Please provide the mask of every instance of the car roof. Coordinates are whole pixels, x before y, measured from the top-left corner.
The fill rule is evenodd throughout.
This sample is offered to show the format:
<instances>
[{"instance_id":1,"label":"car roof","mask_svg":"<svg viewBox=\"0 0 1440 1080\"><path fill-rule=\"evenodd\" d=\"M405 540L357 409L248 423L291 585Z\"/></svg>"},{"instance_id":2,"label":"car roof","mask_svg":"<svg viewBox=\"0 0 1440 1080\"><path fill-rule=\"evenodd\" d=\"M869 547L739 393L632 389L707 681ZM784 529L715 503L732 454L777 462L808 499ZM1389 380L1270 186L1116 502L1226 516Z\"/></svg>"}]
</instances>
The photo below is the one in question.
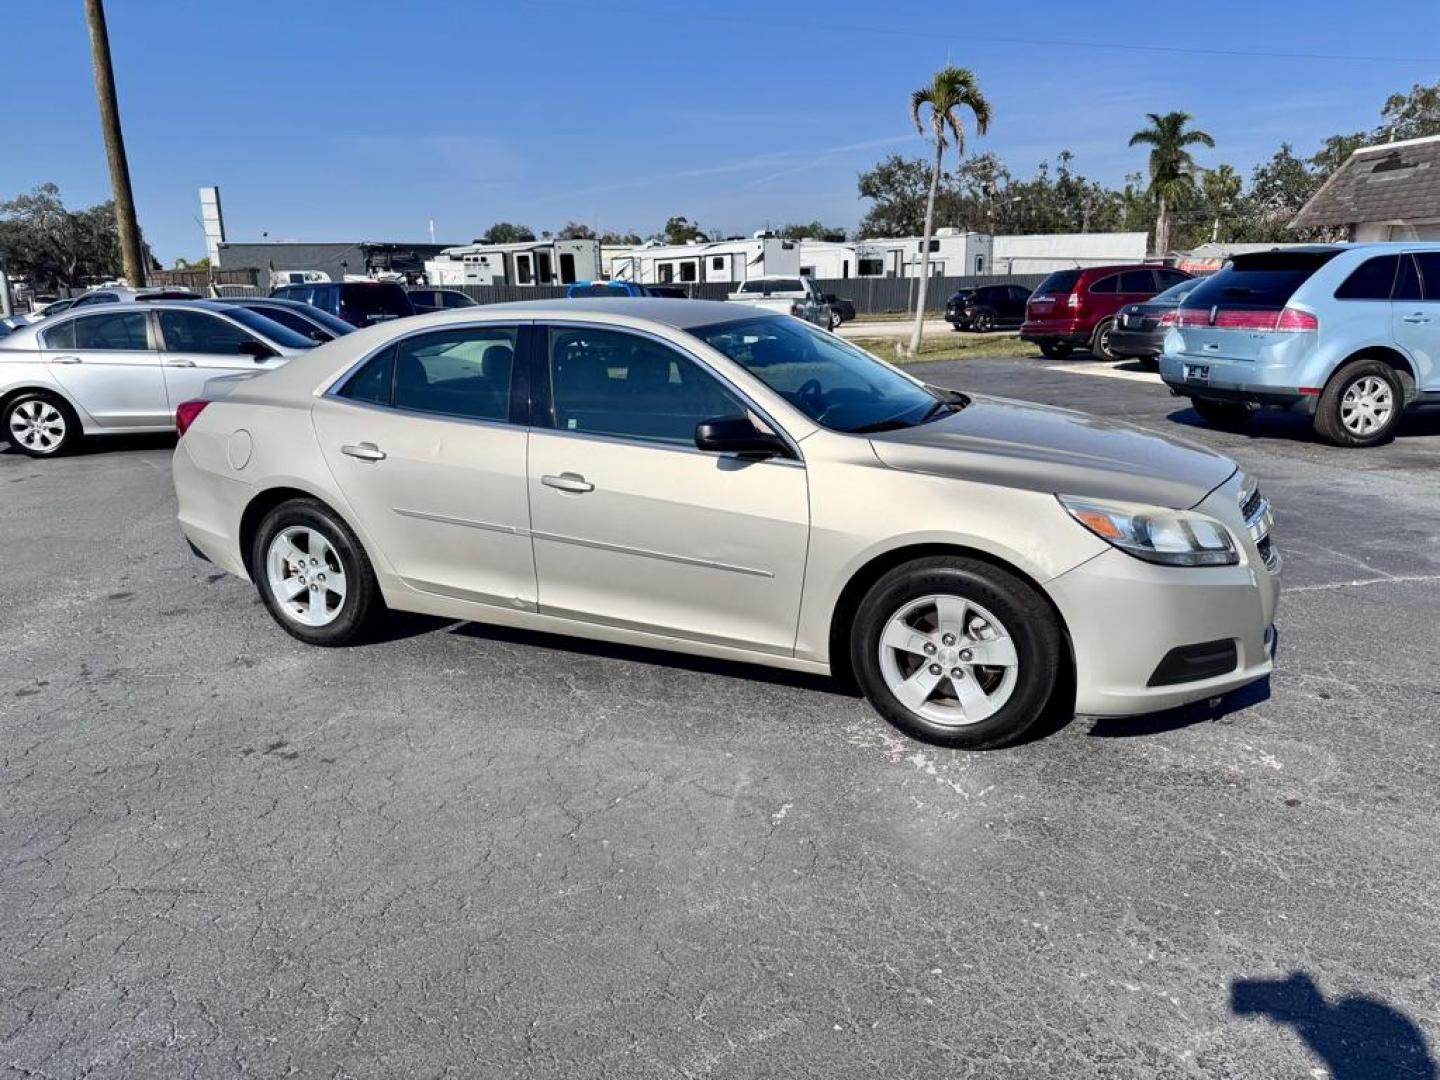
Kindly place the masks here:
<instances>
[{"instance_id":1,"label":"car roof","mask_svg":"<svg viewBox=\"0 0 1440 1080\"><path fill-rule=\"evenodd\" d=\"M557 300L525 301L485 306L484 310L562 317L579 312L626 316L651 321L683 330L720 323L763 317L780 318L759 308L729 302L653 297L584 297Z\"/></svg>"}]
</instances>

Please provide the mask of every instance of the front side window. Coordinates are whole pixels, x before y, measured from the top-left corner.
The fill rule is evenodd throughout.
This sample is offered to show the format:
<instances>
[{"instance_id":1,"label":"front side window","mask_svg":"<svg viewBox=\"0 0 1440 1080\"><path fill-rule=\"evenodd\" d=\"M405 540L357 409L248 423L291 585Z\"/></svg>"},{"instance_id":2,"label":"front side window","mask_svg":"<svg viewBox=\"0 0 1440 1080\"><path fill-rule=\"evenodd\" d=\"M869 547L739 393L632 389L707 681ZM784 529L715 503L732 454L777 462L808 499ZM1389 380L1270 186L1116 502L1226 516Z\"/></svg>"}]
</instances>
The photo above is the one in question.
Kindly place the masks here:
<instances>
[{"instance_id":1,"label":"front side window","mask_svg":"<svg viewBox=\"0 0 1440 1080\"><path fill-rule=\"evenodd\" d=\"M157 312L159 324L166 351L214 355L238 355L243 344L257 340L239 327L208 313L196 311L167 310Z\"/></svg>"},{"instance_id":2,"label":"front side window","mask_svg":"<svg viewBox=\"0 0 1440 1080\"><path fill-rule=\"evenodd\" d=\"M760 317L693 329L689 332L746 369L815 422L833 430L855 433L895 430L932 420L955 406L860 349L803 322L790 318Z\"/></svg>"},{"instance_id":3,"label":"front side window","mask_svg":"<svg viewBox=\"0 0 1440 1080\"><path fill-rule=\"evenodd\" d=\"M1355 269L1336 290L1335 298L1345 300L1390 300L1392 289L1399 266L1399 255L1387 255L1368 259Z\"/></svg>"},{"instance_id":4,"label":"front side window","mask_svg":"<svg viewBox=\"0 0 1440 1080\"><path fill-rule=\"evenodd\" d=\"M146 314L142 311L129 312L117 312L88 316L74 321L74 348L78 350L122 351L143 351L149 349L146 327Z\"/></svg>"},{"instance_id":5,"label":"front side window","mask_svg":"<svg viewBox=\"0 0 1440 1080\"><path fill-rule=\"evenodd\" d=\"M464 418L503 421L509 419L511 378L516 342L516 328L503 326L448 329L410 337L398 342L395 350L393 404L395 408Z\"/></svg>"},{"instance_id":6,"label":"front side window","mask_svg":"<svg viewBox=\"0 0 1440 1080\"><path fill-rule=\"evenodd\" d=\"M630 333L601 329L553 328L550 332L551 423L557 430L627 438L666 444L693 446L696 425L716 417L746 414L745 405L693 361L660 342Z\"/></svg>"}]
</instances>

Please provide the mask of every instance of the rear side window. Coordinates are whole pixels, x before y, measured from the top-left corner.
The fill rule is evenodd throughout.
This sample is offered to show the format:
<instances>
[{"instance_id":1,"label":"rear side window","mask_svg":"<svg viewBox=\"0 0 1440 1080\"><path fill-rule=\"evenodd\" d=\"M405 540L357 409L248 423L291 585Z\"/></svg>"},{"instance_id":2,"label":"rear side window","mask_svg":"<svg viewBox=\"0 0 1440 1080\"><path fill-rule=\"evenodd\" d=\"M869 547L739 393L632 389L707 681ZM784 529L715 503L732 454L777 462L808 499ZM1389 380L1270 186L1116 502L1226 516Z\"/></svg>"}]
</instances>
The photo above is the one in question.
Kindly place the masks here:
<instances>
[{"instance_id":1,"label":"rear side window","mask_svg":"<svg viewBox=\"0 0 1440 1080\"><path fill-rule=\"evenodd\" d=\"M1421 296L1424 300L1440 302L1440 252L1431 251L1414 253L1414 261L1418 266L1421 288Z\"/></svg>"},{"instance_id":2,"label":"rear side window","mask_svg":"<svg viewBox=\"0 0 1440 1080\"><path fill-rule=\"evenodd\" d=\"M75 340L74 321L68 321L45 330L41 335L41 341L44 348L49 349L73 349Z\"/></svg>"},{"instance_id":3,"label":"rear side window","mask_svg":"<svg viewBox=\"0 0 1440 1080\"><path fill-rule=\"evenodd\" d=\"M1296 290L1338 252L1278 251L1235 257L1230 264L1203 282L1186 300L1187 307L1263 310L1279 310L1285 307Z\"/></svg>"},{"instance_id":4,"label":"rear side window","mask_svg":"<svg viewBox=\"0 0 1440 1080\"><path fill-rule=\"evenodd\" d=\"M1190 276L1182 272L1173 270L1158 270L1157 275L1160 288L1167 290L1180 283L1190 281Z\"/></svg>"},{"instance_id":5,"label":"rear side window","mask_svg":"<svg viewBox=\"0 0 1440 1080\"><path fill-rule=\"evenodd\" d=\"M75 342L74 347L78 350L144 351L148 349L146 325L146 314L142 311L99 314L78 319L74 323Z\"/></svg>"},{"instance_id":6,"label":"rear side window","mask_svg":"<svg viewBox=\"0 0 1440 1080\"><path fill-rule=\"evenodd\" d=\"M1110 294L1118 292L1119 281L1120 275L1110 275L1099 280L1090 285L1088 291L1091 293Z\"/></svg>"},{"instance_id":7,"label":"rear side window","mask_svg":"<svg viewBox=\"0 0 1440 1080\"><path fill-rule=\"evenodd\" d=\"M1387 255L1368 259L1355 269L1334 293L1336 299L1349 300L1374 300L1389 301L1400 260L1398 255Z\"/></svg>"},{"instance_id":8,"label":"rear side window","mask_svg":"<svg viewBox=\"0 0 1440 1080\"><path fill-rule=\"evenodd\" d=\"M385 406L391 405L396 348L392 346L371 359L338 390L338 396L356 401Z\"/></svg>"},{"instance_id":9,"label":"rear side window","mask_svg":"<svg viewBox=\"0 0 1440 1080\"><path fill-rule=\"evenodd\" d=\"M1077 269L1060 271L1055 272L1046 277L1037 288L1035 292L1039 294L1049 293L1054 294L1062 294L1071 292L1074 288L1080 277L1081 272Z\"/></svg>"},{"instance_id":10,"label":"rear side window","mask_svg":"<svg viewBox=\"0 0 1440 1080\"><path fill-rule=\"evenodd\" d=\"M1150 271L1128 271L1120 274L1119 289L1120 293L1149 295L1155 292L1154 279Z\"/></svg>"},{"instance_id":11,"label":"rear side window","mask_svg":"<svg viewBox=\"0 0 1440 1080\"><path fill-rule=\"evenodd\" d=\"M509 419L510 386L517 331L512 327L487 327L444 330L405 339L397 344L395 362L394 407L462 418L502 421Z\"/></svg>"},{"instance_id":12,"label":"rear side window","mask_svg":"<svg viewBox=\"0 0 1440 1080\"><path fill-rule=\"evenodd\" d=\"M804 287L801 281L797 279L780 279L771 281L767 285L766 290L767 294L795 292L804 292Z\"/></svg>"}]
</instances>

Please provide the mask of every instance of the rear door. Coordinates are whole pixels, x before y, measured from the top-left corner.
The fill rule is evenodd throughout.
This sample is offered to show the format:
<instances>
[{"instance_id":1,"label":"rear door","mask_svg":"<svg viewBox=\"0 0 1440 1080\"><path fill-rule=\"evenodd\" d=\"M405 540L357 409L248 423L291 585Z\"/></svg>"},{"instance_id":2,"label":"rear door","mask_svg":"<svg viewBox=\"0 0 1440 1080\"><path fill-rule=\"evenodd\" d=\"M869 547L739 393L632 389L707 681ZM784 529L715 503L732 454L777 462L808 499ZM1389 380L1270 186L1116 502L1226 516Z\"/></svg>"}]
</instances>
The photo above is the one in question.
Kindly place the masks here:
<instances>
[{"instance_id":1,"label":"rear door","mask_svg":"<svg viewBox=\"0 0 1440 1080\"><path fill-rule=\"evenodd\" d=\"M241 351L246 346L273 352L268 345L235 323L207 311L164 308L154 312L159 346L162 351L165 388L171 412L180 402L201 397L204 385L210 379L231 374L269 370L285 362L278 355L258 360L255 354Z\"/></svg>"},{"instance_id":2,"label":"rear door","mask_svg":"<svg viewBox=\"0 0 1440 1080\"><path fill-rule=\"evenodd\" d=\"M159 354L152 341L147 310L142 306L125 305L120 311L113 307L76 317L43 331L41 339L47 365L59 385L96 421L106 427L166 427L173 422L166 393Z\"/></svg>"},{"instance_id":3,"label":"rear door","mask_svg":"<svg viewBox=\"0 0 1440 1080\"><path fill-rule=\"evenodd\" d=\"M1440 390L1440 250L1409 252L1401 256L1401 267L1397 278L1393 305L1393 332L1396 342L1411 358L1417 370L1417 383L1420 389L1428 391Z\"/></svg>"}]
</instances>

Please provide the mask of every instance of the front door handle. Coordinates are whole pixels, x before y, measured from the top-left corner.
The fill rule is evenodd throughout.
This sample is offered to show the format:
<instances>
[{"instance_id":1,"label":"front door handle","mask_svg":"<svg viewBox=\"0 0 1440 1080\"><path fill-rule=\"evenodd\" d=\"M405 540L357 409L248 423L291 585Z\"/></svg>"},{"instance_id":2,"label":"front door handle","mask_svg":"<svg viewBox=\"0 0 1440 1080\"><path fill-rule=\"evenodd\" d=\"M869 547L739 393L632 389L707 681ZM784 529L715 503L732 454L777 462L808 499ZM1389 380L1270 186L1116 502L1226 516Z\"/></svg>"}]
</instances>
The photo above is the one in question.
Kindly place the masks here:
<instances>
[{"instance_id":1,"label":"front door handle","mask_svg":"<svg viewBox=\"0 0 1440 1080\"><path fill-rule=\"evenodd\" d=\"M190 360L181 360L177 361L171 361L167 365L180 368L193 368L197 366L195 362Z\"/></svg>"},{"instance_id":2,"label":"front door handle","mask_svg":"<svg viewBox=\"0 0 1440 1080\"><path fill-rule=\"evenodd\" d=\"M566 472L558 475L545 475L540 479L543 485L568 493L587 493L594 490L594 485L586 480L582 475L571 472Z\"/></svg>"},{"instance_id":3,"label":"front door handle","mask_svg":"<svg viewBox=\"0 0 1440 1080\"><path fill-rule=\"evenodd\" d=\"M348 444L341 447L342 453L362 461L377 462L385 459L387 455L374 444L369 442L363 442L359 444Z\"/></svg>"},{"instance_id":4,"label":"front door handle","mask_svg":"<svg viewBox=\"0 0 1440 1080\"><path fill-rule=\"evenodd\" d=\"M52 363L69 365L82 363L82 358L75 356L61 356L53 359Z\"/></svg>"},{"instance_id":5,"label":"front door handle","mask_svg":"<svg viewBox=\"0 0 1440 1080\"><path fill-rule=\"evenodd\" d=\"M1430 317L1420 312L1416 312L1402 317L1402 321L1409 323L1429 323Z\"/></svg>"}]
</instances>

